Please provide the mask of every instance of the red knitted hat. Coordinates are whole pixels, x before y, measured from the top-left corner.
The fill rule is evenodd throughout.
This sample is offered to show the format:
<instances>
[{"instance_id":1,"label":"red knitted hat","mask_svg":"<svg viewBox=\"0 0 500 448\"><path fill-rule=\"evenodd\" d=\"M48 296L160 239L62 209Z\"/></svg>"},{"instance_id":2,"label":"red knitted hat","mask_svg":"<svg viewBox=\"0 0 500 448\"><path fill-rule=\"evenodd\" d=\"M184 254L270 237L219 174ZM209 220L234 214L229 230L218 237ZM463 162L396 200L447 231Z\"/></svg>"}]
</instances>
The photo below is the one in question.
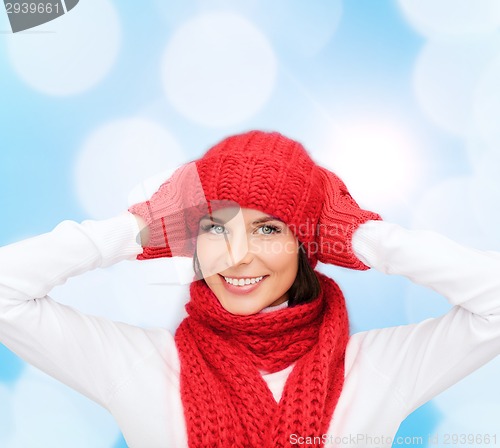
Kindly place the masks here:
<instances>
[{"instance_id":1,"label":"red knitted hat","mask_svg":"<svg viewBox=\"0 0 500 448\"><path fill-rule=\"evenodd\" d=\"M351 245L352 234L361 223L373 219L381 219L379 215L359 208L342 181L333 173L315 163L301 144L276 132L252 131L226 138L207 151L203 157L177 170L171 178L165 182L149 201L132 206L129 211L143 217L150 228L151 238L149 245L138 258L143 259L174 256L193 256L199 219L210 211L229 205L256 209L280 219L289 226L305 249L310 263L314 267L318 261L356 269L368 269L354 254Z\"/></svg>"}]
</instances>

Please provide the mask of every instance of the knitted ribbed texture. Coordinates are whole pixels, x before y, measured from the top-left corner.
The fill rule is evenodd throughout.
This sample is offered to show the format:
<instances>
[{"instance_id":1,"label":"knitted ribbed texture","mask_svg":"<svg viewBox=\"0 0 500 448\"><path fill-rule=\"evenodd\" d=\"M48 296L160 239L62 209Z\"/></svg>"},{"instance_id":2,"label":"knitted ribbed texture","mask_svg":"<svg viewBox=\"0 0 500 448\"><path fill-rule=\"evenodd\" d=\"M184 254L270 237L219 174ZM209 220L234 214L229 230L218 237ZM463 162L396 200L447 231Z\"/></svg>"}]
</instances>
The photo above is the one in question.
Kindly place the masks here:
<instances>
[{"instance_id":1,"label":"knitted ribbed texture","mask_svg":"<svg viewBox=\"0 0 500 448\"><path fill-rule=\"evenodd\" d=\"M175 335L181 363L180 386L190 448L268 448L291 447L290 435L320 437L326 433L343 386L344 376L344 360L349 331L348 318L343 295L333 280L317 272L321 286L321 294L311 302L267 313L244 316L233 315L223 309L216 297L202 279L191 284L191 301L185 306L189 316L181 323ZM276 402L258 369L274 373L292 364L296 363L286 382L280 402ZM300 445L304 447L322 446L321 442L314 445Z\"/></svg>"},{"instance_id":2,"label":"knitted ribbed texture","mask_svg":"<svg viewBox=\"0 0 500 448\"><path fill-rule=\"evenodd\" d=\"M142 259L178 256L192 256L194 244L197 235L192 220L200 217L209 212L208 204L203 191L195 163L188 163L177 169L169 179L165 181L149 200L132 206L129 211L142 217L149 227L150 233L149 245L137 258Z\"/></svg>"},{"instance_id":3,"label":"knitted ribbed texture","mask_svg":"<svg viewBox=\"0 0 500 448\"><path fill-rule=\"evenodd\" d=\"M310 245L318 245L315 249L319 261L329 264L333 264L360 270L364 270L368 268L364 263L355 256L352 247L352 237L354 232L360 224L370 220L381 220L380 215L361 209L351 195L342 180L327 169L317 166L317 171L321 177L323 188L323 204L320 214L314 242Z\"/></svg>"},{"instance_id":4,"label":"knitted ribbed texture","mask_svg":"<svg viewBox=\"0 0 500 448\"><path fill-rule=\"evenodd\" d=\"M212 148L201 158L181 168L169 179L149 201L130 207L130 211L143 217L150 228L152 238L138 259L177 256L192 256L194 252L198 221L207 211L222 207L227 202L246 208L256 209L279 218L287 224L304 246L312 267L319 261L356 269L368 269L352 252L351 241L352 233L362 223L371 219L380 219L380 215L360 209L338 177L315 163L301 144L276 132L252 131L226 138Z\"/></svg>"}]
</instances>

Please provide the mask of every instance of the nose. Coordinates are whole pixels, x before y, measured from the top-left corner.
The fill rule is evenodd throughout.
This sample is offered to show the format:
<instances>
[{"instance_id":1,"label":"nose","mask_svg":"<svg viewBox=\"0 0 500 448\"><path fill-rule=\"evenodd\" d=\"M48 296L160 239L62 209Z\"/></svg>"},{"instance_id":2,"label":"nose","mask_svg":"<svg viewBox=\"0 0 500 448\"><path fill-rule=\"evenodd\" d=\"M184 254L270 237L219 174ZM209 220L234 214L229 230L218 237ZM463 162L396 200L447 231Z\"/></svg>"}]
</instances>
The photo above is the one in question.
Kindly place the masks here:
<instances>
[{"instance_id":1,"label":"nose","mask_svg":"<svg viewBox=\"0 0 500 448\"><path fill-rule=\"evenodd\" d=\"M246 264L252 260L254 255L250 249L249 242L249 238L245 232L236 232L229 238L226 237L226 243L231 262L231 265Z\"/></svg>"}]
</instances>

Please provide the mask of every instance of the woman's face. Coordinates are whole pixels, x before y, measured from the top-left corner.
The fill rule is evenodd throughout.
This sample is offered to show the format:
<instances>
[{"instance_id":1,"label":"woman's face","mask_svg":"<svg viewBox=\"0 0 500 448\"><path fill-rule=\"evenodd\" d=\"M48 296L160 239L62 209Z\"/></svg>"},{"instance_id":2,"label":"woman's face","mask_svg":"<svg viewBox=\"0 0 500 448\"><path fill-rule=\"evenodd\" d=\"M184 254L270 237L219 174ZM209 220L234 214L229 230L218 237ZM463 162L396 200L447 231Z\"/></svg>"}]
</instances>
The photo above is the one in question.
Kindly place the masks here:
<instances>
[{"instance_id":1,"label":"woman's face","mask_svg":"<svg viewBox=\"0 0 500 448\"><path fill-rule=\"evenodd\" d=\"M211 216L206 216L200 220L197 242L197 254L203 277L222 305L229 313L240 315L248 315L257 313L266 307L280 304L287 300L287 292L293 283L298 272L298 242L295 236L285 223L258 210L232 207L228 207L214 212Z\"/></svg>"}]
</instances>

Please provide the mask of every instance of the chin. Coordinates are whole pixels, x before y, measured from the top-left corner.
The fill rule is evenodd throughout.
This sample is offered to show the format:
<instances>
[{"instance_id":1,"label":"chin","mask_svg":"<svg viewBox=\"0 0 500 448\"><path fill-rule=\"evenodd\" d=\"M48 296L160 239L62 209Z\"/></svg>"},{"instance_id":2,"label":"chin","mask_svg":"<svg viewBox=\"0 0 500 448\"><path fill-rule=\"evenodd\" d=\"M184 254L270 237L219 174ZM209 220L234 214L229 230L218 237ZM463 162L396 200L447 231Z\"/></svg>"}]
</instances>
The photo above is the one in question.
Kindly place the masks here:
<instances>
[{"instance_id":1,"label":"chin","mask_svg":"<svg viewBox=\"0 0 500 448\"><path fill-rule=\"evenodd\" d=\"M222 302L220 302L222 307L228 312L234 315L246 316L249 315L258 314L263 308L264 307L255 306L255 304L250 304L245 306L243 305L231 305L226 305Z\"/></svg>"}]
</instances>

